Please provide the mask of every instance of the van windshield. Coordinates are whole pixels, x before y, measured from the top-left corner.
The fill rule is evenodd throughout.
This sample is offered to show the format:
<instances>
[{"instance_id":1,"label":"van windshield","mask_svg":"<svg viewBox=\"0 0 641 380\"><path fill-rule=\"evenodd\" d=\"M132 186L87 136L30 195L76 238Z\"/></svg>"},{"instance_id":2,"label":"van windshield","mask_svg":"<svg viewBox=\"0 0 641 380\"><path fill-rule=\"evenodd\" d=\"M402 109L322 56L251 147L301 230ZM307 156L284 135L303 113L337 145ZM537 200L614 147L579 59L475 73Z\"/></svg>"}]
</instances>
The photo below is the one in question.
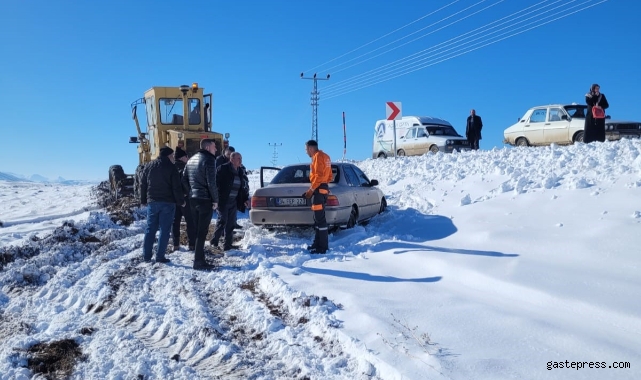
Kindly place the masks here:
<instances>
[{"instance_id":1,"label":"van windshield","mask_svg":"<svg viewBox=\"0 0 641 380\"><path fill-rule=\"evenodd\" d=\"M425 128L430 135L441 136L451 136L460 137L460 136L453 127L447 126L425 125Z\"/></svg>"}]
</instances>

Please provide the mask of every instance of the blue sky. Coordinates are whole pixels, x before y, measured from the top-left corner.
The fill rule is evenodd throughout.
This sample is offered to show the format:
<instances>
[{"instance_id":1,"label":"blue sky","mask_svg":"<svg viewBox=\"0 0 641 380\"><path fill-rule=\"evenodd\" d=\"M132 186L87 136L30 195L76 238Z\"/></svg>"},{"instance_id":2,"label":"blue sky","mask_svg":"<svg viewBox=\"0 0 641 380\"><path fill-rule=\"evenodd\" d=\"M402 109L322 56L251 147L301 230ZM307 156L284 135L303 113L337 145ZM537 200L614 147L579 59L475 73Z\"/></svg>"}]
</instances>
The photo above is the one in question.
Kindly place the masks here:
<instances>
[{"instance_id":1,"label":"blue sky","mask_svg":"<svg viewBox=\"0 0 641 380\"><path fill-rule=\"evenodd\" d=\"M0 15L2 66L0 101L3 111L0 126L6 141L0 155L0 171L72 179L106 179L109 165L122 164L126 172L133 172L137 164L136 146L127 142L136 132L130 116L130 104L152 86L176 86L196 82L214 95L213 114L214 131L231 133L231 144L242 153L247 168L271 165L274 148L268 144L279 144L277 165L309 161L303 145L311 136L310 80L300 80L300 73L331 77L330 81L320 81L319 144L334 160L343 156L342 112L346 112L347 159L362 160L370 157L375 120L385 118L385 101L401 101L404 115L431 115L449 120L461 134L471 107L484 119L482 149L502 148L503 131L532 106L551 103L582 102L591 83L599 83L611 106L608 113L615 119L639 120L640 59L641 33L638 21L641 2L617 0L536 1L532 0L447 0L391 2L378 0L274 1L118 1L104 2L84 1L15 1L3 5ZM472 48L581 9L585 10L476 50ZM421 51L428 55L424 68L409 59ZM398 62L393 73L379 69L394 62ZM394 78L405 67L416 71ZM437 63L449 55L466 53ZM386 81L366 87L378 78Z\"/></svg>"}]
</instances>

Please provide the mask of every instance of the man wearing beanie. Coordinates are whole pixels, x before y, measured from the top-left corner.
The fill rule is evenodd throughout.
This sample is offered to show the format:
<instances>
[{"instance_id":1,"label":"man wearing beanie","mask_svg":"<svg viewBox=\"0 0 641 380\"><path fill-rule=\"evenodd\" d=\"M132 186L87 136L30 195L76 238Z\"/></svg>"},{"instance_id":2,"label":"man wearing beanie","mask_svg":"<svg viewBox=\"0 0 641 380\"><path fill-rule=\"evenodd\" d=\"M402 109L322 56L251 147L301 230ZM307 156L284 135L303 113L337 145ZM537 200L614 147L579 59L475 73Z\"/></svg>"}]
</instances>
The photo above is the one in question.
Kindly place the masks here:
<instances>
[{"instance_id":1,"label":"man wearing beanie","mask_svg":"<svg viewBox=\"0 0 641 380\"><path fill-rule=\"evenodd\" d=\"M192 251L195 249L196 233L195 224L193 220L188 195L185 200L186 204L184 207L176 207L173 223L172 233L173 241L173 252L178 251L180 246L180 228L183 215L185 219L189 250ZM188 160L188 156L186 152L177 145L174 157L175 155L175 165L182 178L185 166Z\"/></svg>"},{"instance_id":2,"label":"man wearing beanie","mask_svg":"<svg viewBox=\"0 0 641 380\"><path fill-rule=\"evenodd\" d=\"M147 207L147 223L143 246L143 258L145 262L150 262L153 254L153 248L156 232L160 229L157 248L156 263L169 263L169 259L165 258L165 252L167 247L176 206L184 206L185 202L178 171L174 164L174 151L168 147L162 147L159 152L159 157L145 166L141 176L140 189L141 204Z\"/></svg>"}]
</instances>

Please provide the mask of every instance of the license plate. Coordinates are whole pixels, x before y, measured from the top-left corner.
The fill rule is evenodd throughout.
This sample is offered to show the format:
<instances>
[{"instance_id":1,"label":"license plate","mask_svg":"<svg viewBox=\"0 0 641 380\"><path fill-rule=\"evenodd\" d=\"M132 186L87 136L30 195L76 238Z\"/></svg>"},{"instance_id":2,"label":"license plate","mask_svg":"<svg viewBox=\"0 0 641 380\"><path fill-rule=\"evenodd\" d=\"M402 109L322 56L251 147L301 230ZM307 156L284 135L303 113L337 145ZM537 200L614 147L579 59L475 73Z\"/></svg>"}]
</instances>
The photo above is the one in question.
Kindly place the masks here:
<instances>
[{"instance_id":1,"label":"license plate","mask_svg":"<svg viewBox=\"0 0 641 380\"><path fill-rule=\"evenodd\" d=\"M307 200L303 198L276 198L275 202L277 206L305 206L307 202Z\"/></svg>"}]
</instances>

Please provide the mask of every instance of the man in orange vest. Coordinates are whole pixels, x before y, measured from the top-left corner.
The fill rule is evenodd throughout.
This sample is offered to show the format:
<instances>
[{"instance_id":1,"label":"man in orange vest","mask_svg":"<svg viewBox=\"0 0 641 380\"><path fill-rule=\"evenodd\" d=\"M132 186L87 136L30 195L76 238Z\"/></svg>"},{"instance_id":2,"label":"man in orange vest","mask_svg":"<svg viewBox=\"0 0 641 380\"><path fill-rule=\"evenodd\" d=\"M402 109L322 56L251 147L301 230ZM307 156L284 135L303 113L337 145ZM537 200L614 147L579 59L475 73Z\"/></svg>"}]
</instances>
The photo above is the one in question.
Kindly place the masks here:
<instances>
[{"instance_id":1,"label":"man in orange vest","mask_svg":"<svg viewBox=\"0 0 641 380\"><path fill-rule=\"evenodd\" d=\"M306 152L312 159L310 174L311 187L303 194L303 198L312 198L312 209L314 213L315 229L315 237L313 243L308 247L309 253L320 254L324 254L328 249L328 228L325 213L325 207L329 189L328 185L332 180L331 160L329 156L318 148L318 143L314 140L310 140L305 143L306 148Z\"/></svg>"}]
</instances>

